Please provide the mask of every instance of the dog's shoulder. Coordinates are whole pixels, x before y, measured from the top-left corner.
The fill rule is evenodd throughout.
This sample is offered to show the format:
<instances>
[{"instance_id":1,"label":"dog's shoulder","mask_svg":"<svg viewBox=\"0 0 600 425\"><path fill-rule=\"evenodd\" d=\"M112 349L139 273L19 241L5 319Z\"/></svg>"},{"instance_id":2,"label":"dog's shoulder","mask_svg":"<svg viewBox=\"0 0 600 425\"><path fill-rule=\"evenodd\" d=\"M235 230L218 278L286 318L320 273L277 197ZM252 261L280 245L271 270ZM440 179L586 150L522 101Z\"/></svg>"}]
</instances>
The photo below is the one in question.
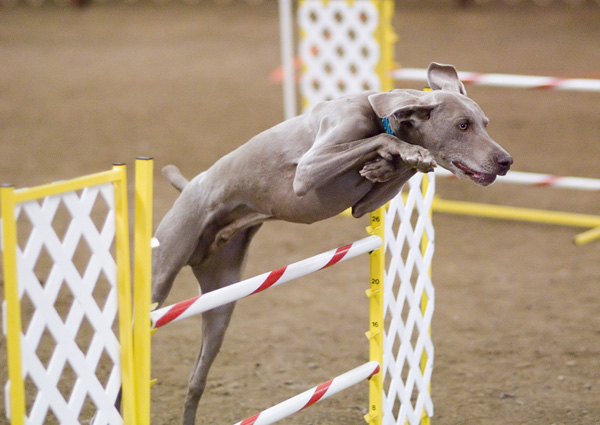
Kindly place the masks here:
<instances>
[{"instance_id":1,"label":"dog's shoulder","mask_svg":"<svg viewBox=\"0 0 600 425\"><path fill-rule=\"evenodd\" d=\"M375 115L373 110L369 102L368 97L377 92L373 91L366 91L360 93L347 95L331 100L322 101L317 104L307 113L312 124L320 123L324 119L333 124L346 124L353 123L353 125L359 125L363 122L366 124L370 123Z\"/></svg>"}]
</instances>

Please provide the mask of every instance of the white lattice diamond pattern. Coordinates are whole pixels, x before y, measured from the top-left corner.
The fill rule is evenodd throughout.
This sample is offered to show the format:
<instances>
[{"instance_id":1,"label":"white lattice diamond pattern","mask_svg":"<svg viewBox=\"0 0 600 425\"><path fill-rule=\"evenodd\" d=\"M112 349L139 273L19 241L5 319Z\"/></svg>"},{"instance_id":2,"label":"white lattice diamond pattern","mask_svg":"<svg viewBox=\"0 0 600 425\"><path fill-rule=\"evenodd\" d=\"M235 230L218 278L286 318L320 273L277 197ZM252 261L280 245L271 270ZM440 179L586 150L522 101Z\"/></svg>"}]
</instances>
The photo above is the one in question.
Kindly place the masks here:
<instances>
[{"instance_id":1,"label":"white lattice diamond pattern","mask_svg":"<svg viewBox=\"0 0 600 425\"><path fill-rule=\"evenodd\" d=\"M430 217L431 204L435 188L434 176L429 174L429 183L425 194L420 191L424 174L419 173L408 182L405 202L401 193L393 199L386 214L385 223L386 267L384 294L384 315L386 325L384 335L384 363L383 368L384 378L383 423L403 425L408 422L412 425L419 424L424 409L430 418L433 414L433 404L429 391L429 387L433 365L433 344L429 333L434 306L434 290L429 272L434 249L434 230ZM420 247L425 234L428 242L424 253ZM425 293L427 300L426 308L422 312L422 300Z\"/></svg>"},{"instance_id":2,"label":"white lattice diamond pattern","mask_svg":"<svg viewBox=\"0 0 600 425\"><path fill-rule=\"evenodd\" d=\"M22 340L23 374L26 383L35 386L35 390L28 387L28 424L42 424L53 417L61 424L78 424L84 403L92 403L97 411L95 424L122 424L122 418L114 405L121 384L119 342L112 329L117 315L116 263L110 250L115 237L114 186L109 183L83 189L81 193L69 192L44 198L41 204L34 200L17 205L15 212L20 240L25 240L17 249L19 298L31 305L31 318L25 318ZM92 219L94 207L103 204L104 212L97 226ZM69 221L61 240L56 231L56 221ZM84 242L87 246L89 258L75 259ZM108 283L106 294L97 294L96 287L98 281ZM101 367L105 372L105 388L97 375ZM50 265L39 265L43 252L49 259ZM55 220L59 207L68 212L59 220ZM101 309L95 299L99 295L106 298ZM83 335L82 328L93 329L93 335ZM31 228L28 234L22 235L21 228ZM30 400L32 391L36 395Z\"/></svg>"},{"instance_id":3,"label":"white lattice diamond pattern","mask_svg":"<svg viewBox=\"0 0 600 425\"><path fill-rule=\"evenodd\" d=\"M299 54L303 67L300 83L300 91L303 97L303 105L306 110L320 101L333 99L348 94L369 90L380 90L380 80L375 69L380 59L380 48L374 34L379 24L379 13L374 1L330 1L326 3L308 0L301 2L298 11L298 21L301 33L299 45Z\"/></svg>"}]
</instances>

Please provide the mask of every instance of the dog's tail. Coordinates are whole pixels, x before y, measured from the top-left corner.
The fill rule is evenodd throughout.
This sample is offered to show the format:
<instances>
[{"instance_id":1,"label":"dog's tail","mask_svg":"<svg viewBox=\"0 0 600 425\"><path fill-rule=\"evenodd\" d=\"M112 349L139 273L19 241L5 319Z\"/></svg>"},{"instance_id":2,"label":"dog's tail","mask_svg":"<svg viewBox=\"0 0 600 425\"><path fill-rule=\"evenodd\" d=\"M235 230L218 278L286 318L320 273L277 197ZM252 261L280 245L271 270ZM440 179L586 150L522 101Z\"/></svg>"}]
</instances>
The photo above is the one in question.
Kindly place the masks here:
<instances>
[{"instance_id":1,"label":"dog's tail","mask_svg":"<svg viewBox=\"0 0 600 425\"><path fill-rule=\"evenodd\" d=\"M161 170L164 176L177 190L181 192L189 182L181 173L179 169L174 165L167 165Z\"/></svg>"}]
</instances>

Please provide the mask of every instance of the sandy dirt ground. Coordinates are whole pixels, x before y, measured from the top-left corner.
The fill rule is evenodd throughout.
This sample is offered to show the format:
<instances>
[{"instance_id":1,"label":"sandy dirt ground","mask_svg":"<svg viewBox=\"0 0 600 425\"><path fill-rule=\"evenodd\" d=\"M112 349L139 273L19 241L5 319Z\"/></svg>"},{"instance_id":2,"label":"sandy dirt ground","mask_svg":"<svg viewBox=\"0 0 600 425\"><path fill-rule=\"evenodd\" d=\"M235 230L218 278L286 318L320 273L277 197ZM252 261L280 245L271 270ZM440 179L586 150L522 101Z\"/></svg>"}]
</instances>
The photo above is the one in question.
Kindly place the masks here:
<instances>
[{"instance_id":1,"label":"sandy dirt ground","mask_svg":"<svg viewBox=\"0 0 600 425\"><path fill-rule=\"evenodd\" d=\"M21 188L108 169L114 161L132 165L136 155L155 157L155 224L178 195L158 173L165 164L176 163L187 176L193 176L255 134L283 120L281 88L268 80L268 73L280 63L277 5L270 1L254 7L245 3L185 5L96 5L80 10L56 7L0 9L0 178ZM433 276L437 293L432 333L436 349L432 390L435 408L433 424L600 424L600 241L586 246L573 245L574 228L435 214L436 242ZM361 258L239 303L221 353L215 364L198 414L199 424L230 424L367 361L367 259ZM399 2L394 24L399 37L396 54L403 67L426 67L430 60L455 64L460 70L571 77L600 77L600 6L590 1L580 7L488 4L461 10L442 2ZM470 87L469 92L492 120L488 132L514 156L516 170L600 178L600 94ZM337 218L308 227L285 223L266 223L252 245L246 276L251 276L365 236L366 221ZM190 319L156 333L153 342L153 424L178 424L188 377L200 340L200 319ZM597 214L600 208L598 194L497 184L483 189L464 181L438 182L440 197ZM282 422L288 424L362 424L367 402L366 382ZM191 272L182 272L168 301L173 302L198 294ZM0 339L0 379L6 381L5 338ZM0 403L0 424L4 419L4 403Z\"/></svg>"}]
</instances>

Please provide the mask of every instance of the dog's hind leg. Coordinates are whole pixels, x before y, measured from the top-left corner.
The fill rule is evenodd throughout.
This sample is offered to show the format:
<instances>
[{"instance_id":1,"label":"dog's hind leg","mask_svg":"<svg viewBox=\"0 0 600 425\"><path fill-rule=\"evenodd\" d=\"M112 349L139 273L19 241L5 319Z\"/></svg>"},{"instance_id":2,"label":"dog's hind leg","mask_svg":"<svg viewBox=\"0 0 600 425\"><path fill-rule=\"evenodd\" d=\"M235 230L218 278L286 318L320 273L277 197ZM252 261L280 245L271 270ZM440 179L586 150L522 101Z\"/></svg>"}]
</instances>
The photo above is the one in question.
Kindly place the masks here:
<instances>
[{"instance_id":1,"label":"dog's hind leg","mask_svg":"<svg viewBox=\"0 0 600 425\"><path fill-rule=\"evenodd\" d=\"M206 385L207 376L210 368L221 347L234 307L235 303L231 303L206 312L202 314L202 345L189 378L188 391L185 401L182 424L187 425L194 424L198 404ZM214 254L197 265L192 265L193 271L200 284L203 294L226 286L240 281L242 271L245 264L247 250L251 240L261 226L260 224L241 231L228 240L226 244Z\"/></svg>"},{"instance_id":2,"label":"dog's hind leg","mask_svg":"<svg viewBox=\"0 0 600 425\"><path fill-rule=\"evenodd\" d=\"M203 235L210 233L208 224L216 213L206 213L206 208L198 208L198 204L202 205L202 200L198 201L198 197L188 196L184 193L178 199L161 221L155 232L155 237L160 245L152 250L152 302L162 306L169 293L175 278L182 268L187 265L192 257L201 258L207 254L209 246L201 241Z\"/></svg>"}]
</instances>

